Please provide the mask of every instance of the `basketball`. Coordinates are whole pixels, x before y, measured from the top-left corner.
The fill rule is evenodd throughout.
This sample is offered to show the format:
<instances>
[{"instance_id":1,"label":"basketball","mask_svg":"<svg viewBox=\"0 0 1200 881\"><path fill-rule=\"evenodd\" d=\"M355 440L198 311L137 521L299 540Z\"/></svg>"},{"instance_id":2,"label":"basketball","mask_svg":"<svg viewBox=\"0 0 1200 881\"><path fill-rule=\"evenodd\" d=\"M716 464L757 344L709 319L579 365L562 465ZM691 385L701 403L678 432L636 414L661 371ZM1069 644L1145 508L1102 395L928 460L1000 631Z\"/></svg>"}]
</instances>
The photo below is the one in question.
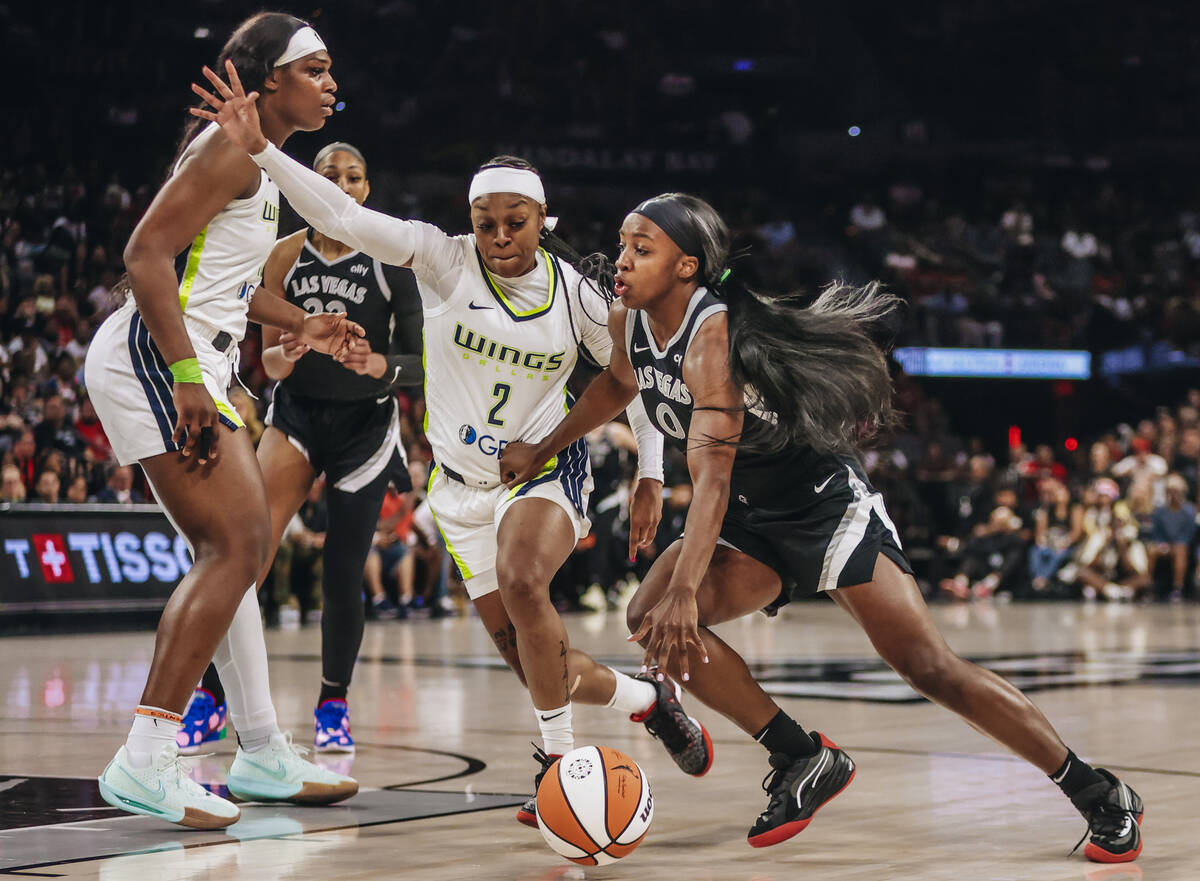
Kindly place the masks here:
<instances>
[{"instance_id":1,"label":"basketball","mask_svg":"<svg viewBox=\"0 0 1200 881\"><path fill-rule=\"evenodd\" d=\"M630 854L643 840L653 817L653 799L649 782L641 768L627 755L609 747L585 746L566 754L548 769L537 791L537 814L542 835L553 850L573 862L585 865L609 864Z\"/></svg>"}]
</instances>

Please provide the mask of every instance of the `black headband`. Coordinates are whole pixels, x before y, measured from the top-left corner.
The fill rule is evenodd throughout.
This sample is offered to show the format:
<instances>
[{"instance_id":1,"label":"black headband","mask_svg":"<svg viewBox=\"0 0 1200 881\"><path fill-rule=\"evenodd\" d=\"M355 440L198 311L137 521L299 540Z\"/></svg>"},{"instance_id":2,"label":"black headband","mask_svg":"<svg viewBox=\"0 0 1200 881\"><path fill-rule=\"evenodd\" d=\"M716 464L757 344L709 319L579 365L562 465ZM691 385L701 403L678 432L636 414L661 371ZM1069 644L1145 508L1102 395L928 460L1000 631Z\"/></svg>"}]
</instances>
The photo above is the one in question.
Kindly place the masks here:
<instances>
[{"instance_id":1,"label":"black headband","mask_svg":"<svg viewBox=\"0 0 1200 881\"><path fill-rule=\"evenodd\" d=\"M686 210L674 200L657 198L645 201L635 208L632 213L640 214L653 222L669 236L685 255L696 257L700 261L696 279L703 282L705 274L705 259L702 240Z\"/></svg>"}]
</instances>

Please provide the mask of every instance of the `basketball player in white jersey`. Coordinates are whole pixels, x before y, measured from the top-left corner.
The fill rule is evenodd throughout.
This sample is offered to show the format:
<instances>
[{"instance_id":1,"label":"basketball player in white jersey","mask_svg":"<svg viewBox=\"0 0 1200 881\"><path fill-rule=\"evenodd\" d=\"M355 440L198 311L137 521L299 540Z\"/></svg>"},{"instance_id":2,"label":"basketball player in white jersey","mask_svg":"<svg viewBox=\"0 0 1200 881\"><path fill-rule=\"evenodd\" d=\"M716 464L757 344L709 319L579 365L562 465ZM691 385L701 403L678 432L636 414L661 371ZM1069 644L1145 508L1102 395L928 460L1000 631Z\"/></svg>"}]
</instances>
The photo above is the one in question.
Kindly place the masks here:
<instances>
[{"instance_id":1,"label":"basketball player in white jersey","mask_svg":"<svg viewBox=\"0 0 1200 881\"><path fill-rule=\"evenodd\" d=\"M363 207L327 179L286 156L263 136L253 97L206 73L221 97L193 87L217 112L192 110L195 115L218 122L279 185L293 207L318 231L389 264L411 267L418 280L424 314L426 430L437 464L431 473L428 502L480 616L502 654L530 690L545 749L541 761L574 748L571 700L611 706L648 725L687 774L703 775L712 763L709 735L680 708L672 683L627 677L568 647L567 631L549 599L550 578L589 529L586 510L591 483L587 453L582 441L555 457L539 475L512 490L501 485L498 458L507 442L544 437L570 406L565 385L582 347L603 367L612 348L606 329L607 304L577 270L541 245L562 246L546 234L546 199L541 179L526 161L501 156L480 168L469 189L472 235L451 237L433 225L390 217ZM661 440L635 401L628 414L639 443L639 477L631 508L631 552L651 539L661 513ZM523 823L537 825L532 800L517 815Z\"/></svg>"},{"instance_id":2,"label":"basketball player in white jersey","mask_svg":"<svg viewBox=\"0 0 1200 881\"><path fill-rule=\"evenodd\" d=\"M102 798L115 807L196 828L223 828L239 819L239 808L190 781L180 766L176 740L186 703L210 658L224 675L240 746L227 779L229 790L242 799L330 802L355 794L357 782L306 762L277 728L267 680L266 653L253 582L269 551L270 524L262 477L251 443L226 395L248 318L296 333L309 346L344 360L361 329L341 316L308 314L278 297L253 297L277 234L278 192L273 182L215 127L192 123L171 174L134 231L124 254L129 278L126 302L97 330L86 359L85 384L121 464L140 462L165 512L192 549L195 564L178 585L162 613L149 677L128 738L98 780ZM328 52L312 27L286 14L261 13L241 24L222 51L222 59L236 59L262 93L264 127L279 144L296 130L319 130L330 113L334 89Z\"/></svg>"}]
</instances>

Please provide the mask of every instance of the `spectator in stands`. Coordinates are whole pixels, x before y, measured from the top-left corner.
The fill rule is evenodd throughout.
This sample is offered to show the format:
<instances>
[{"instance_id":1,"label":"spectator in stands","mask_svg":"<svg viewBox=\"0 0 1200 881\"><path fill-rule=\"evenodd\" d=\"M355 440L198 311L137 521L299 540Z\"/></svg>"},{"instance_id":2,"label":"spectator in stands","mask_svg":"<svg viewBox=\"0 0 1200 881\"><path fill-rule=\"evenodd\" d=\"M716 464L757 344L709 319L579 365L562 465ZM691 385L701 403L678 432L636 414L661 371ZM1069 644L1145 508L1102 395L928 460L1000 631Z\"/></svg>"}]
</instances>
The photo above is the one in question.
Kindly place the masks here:
<instances>
[{"instance_id":1,"label":"spectator in stands","mask_svg":"<svg viewBox=\"0 0 1200 881\"><path fill-rule=\"evenodd\" d=\"M1120 489L1113 479L1101 478L1092 485L1085 496L1082 523L1084 538L1077 552L1078 578L1083 585L1083 596L1089 600L1100 594L1111 601L1132 600L1149 586L1149 562L1145 547L1139 538L1139 527L1128 505L1120 499Z\"/></svg>"},{"instance_id":2,"label":"spectator in stands","mask_svg":"<svg viewBox=\"0 0 1200 881\"><path fill-rule=\"evenodd\" d=\"M1180 439L1173 465L1174 469L1187 483L1187 498L1197 498L1200 493L1200 427L1182 427L1180 434Z\"/></svg>"},{"instance_id":3,"label":"spectator in stands","mask_svg":"<svg viewBox=\"0 0 1200 881\"><path fill-rule=\"evenodd\" d=\"M0 502L23 502L26 497L26 489L22 478L20 469L13 465L4 465L0 472Z\"/></svg>"},{"instance_id":4,"label":"spectator in stands","mask_svg":"<svg viewBox=\"0 0 1200 881\"><path fill-rule=\"evenodd\" d=\"M60 502L61 481L58 473L52 470L47 469L39 472L34 485L34 494L29 500L44 503L56 503Z\"/></svg>"},{"instance_id":5,"label":"spectator in stands","mask_svg":"<svg viewBox=\"0 0 1200 881\"><path fill-rule=\"evenodd\" d=\"M974 454L968 461L966 478L949 484L949 508L951 519L947 534L960 538L966 538L979 526L985 523L994 505L993 464L989 457Z\"/></svg>"},{"instance_id":6,"label":"spectator in stands","mask_svg":"<svg viewBox=\"0 0 1200 881\"><path fill-rule=\"evenodd\" d=\"M1140 492L1149 491L1151 498L1156 499L1160 498L1159 485L1168 472L1166 460L1152 451L1152 440L1140 432L1130 442L1131 453L1112 466L1112 473L1117 479L1125 481L1127 491ZM1150 423L1150 430L1154 431L1153 423Z\"/></svg>"},{"instance_id":7,"label":"spectator in stands","mask_svg":"<svg viewBox=\"0 0 1200 881\"><path fill-rule=\"evenodd\" d=\"M75 424L75 429L86 444L84 456L90 461L103 463L109 461L112 457L112 449L105 432L90 400L85 397L80 406L79 417Z\"/></svg>"},{"instance_id":8,"label":"spectator in stands","mask_svg":"<svg viewBox=\"0 0 1200 881\"><path fill-rule=\"evenodd\" d=\"M1186 480L1180 474L1171 474L1165 481L1166 502L1154 508L1150 535L1149 572L1153 576L1159 560L1170 559L1172 576L1169 600L1176 602L1182 600L1184 584L1188 563L1188 550L1197 534L1196 507L1186 500L1188 489Z\"/></svg>"},{"instance_id":9,"label":"spectator in stands","mask_svg":"<svg viewBox=\"0 0 1200 881\"><path fill-rule=\"evenodd\" d=\"M986 598L1001 590L1013 594L1021 591L1025 577L1026 543L1021 534L1023 523L1009 507L997 506L990 514L986 522L978 526L963 546L958 573L952 578L944 579L940 585L942 590L956 599Z\"/></svg>"},{"instance_id":10,"label":"spectator in stands","mask_svg":"<svg viewBox=\"0 0 1200 881\"><path fill-rule=\"evenodd\" d=\"M133 488L134 474L132 466L110 465L107 471L106 487L96 494L96 501L102 503L127 505L144 503L145 499L139 491Z\"/></svg>"},{"instance_id":11,"label":"spectator in stands","mask_svg":"<svg viewBox=\"0 0 1200 881\"><path fill-rule=\"evenodd\" d=\"M36 472L36 462L37 450L33 430L25 429L18 437L11 450L11 464L18 468L23 483L27 491L32 489Z\"/></svg>"},{"instance_id":12,"label":"spectator in stands","mask_svg":"<svg viewBox=\"0 0 1200 881\"><path fill-rule=\"evenodd\" d=\"M70 480L66 494L65 501L74 504L82 504L89 501L88 484L86 475L82 473L78 473Z\"/></svg>"},{"instance_id":13,"label":"spectator in stands","mask_svg":"<svg viewBox=\"0 0 1200 881\"><path fill-rule=\"evenodd\" d=\"M399 568L409 554L407 536L412 517L411 503L407 495L398 493L390 486L382 504L375 537L365 565L364 577L370 594L370 602L376 618L384 620L407 617L413 593L412 577L408 577L406 593ZM398 602L391 601L387 585L395 587Z\"/></svg>"},{"instance_id":14,"label":"spectator in stands","mask_svg":"<svg viewBox=\"0 0 1200 881\"><path fill-rule=\"evenodd\" d=\"M1034 512L1034 542L1029 552L1029 573L1034 594L1041 594L1046 592L1062 567L1069 561L1074 546L1082 536L1083 511L1081 506L1072 504L1071 495L1065 484L1055 478L1045 478L1040 485L1040 503Z\"/></svg>"},{"instance_id":15,"label":"spectator in stands","mask_svg":"<svg viewBox=\"0 0 1200 881\"><path fill-rule=\"evenodd\" d=\"M54 448L69 457L82 457L87 445L67 417L67 409L62 396L58 394L51 394L45 401L42 421L34 428L34 436L38 453L42 453Z\"/></svg>"}]
</instances>

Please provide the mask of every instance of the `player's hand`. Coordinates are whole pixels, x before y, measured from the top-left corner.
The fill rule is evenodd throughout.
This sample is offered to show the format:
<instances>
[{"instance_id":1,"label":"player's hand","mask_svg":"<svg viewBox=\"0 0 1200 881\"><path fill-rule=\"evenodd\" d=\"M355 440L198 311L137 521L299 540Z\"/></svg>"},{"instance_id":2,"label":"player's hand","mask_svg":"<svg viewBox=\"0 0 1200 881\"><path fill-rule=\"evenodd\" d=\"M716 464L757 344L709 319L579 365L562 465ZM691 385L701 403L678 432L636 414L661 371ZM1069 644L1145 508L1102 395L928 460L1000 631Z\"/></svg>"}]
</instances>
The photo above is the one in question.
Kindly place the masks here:
<instances>
[{"instance_id":1,"label":"player's hand","mask_svg":"<svg viewBox=\"0 0 1200 881\"><path fill-rule=\"evenodd\" d=\"M344 362L359 340L365 337L365 330L358 324L347 319L344 313L331 313L324 312L306 316L303 323L300 339L313 350L329 355L339 362Z\"/></svg>"},{"instance_id":2,"label":"player's hand","mask_svg":"<svg viewBox=\"0 0 1200 881\"><path fill-rule=\"evenodd\" d=\"M297 336L287 331L281 333L278 344L285 359L290 362L296 362L305 354L310 351L310 347L306 344Z\"/></svg>"},{"instance_id":3,"label":"player's hand","mask_svg":"<svg viewBox=\"0 0 1200 881\"><path fill-rule=\"evenodd\" d=\"M194 116L218 123L229 140L252 155L265 150L269 143L263 134L256 104L259 94L256 90L246 95L232 60L227 60L225 66L229 81L228 85L206 65L201 71L217 91L216 96L195 83L191 84L192 91L206 102L213 109L190 108L189 112Z\"/></svg>"},{"instance_id":4,"label":"player's hand","mask_svg":"<svg viewBox=\"0 0 1200 881\"><path fill-rule=\"evenodd\" d=\"M509 442L504 448L499 459L501 482L510 488L520 485L538 476L551 456L541 452L537 445L520 442Z\"/></svg>"},{"instance_id":5,"label":"player's hand","mask_svg":"<svg viewBox=\"0 0 1200 881\"><path fill-rule=\"evenodd\" d=\"M637 480L633 495L629 504L629 562L635 561L638 548L648 546L653 542L662 514L662 482L651 478L642 478Z\"/></svg>"},{"instance_id":6,"label":"player's hand","mask_svg":"<svg viewBox=\"0 0 1200 881\"><path fill-rule=\"evenodd\" d=\"M689 649L694 649L704 663L708 662L707 652L698 630L698 611L695 593L687 588L669 588L658 603L646 613L638 630L629 637L629 641L642 643L645 647L645 653L642 672L646 672L650 667L657 666L658 672L657 676L661 680L668 667L673 651L678 659L682 681L690 680Z\"/></svg>"},{"instance_id":7,"label":"player's hand","mask_svg":"<svg viewBox=\"0 0 1200 881\"><path fill-rule=\"evenodd\" d=\"M217 460L219 437L219 414L211 395L202 383L175 382L173 388L173 400L178 416L172 439L176 443L184 443L181 454L185 458L194 455L201 466Z\"/></svg>"},{"instance_id":8,"label":"player's hand","mask_svg":"<svg viewBox=\"0 0 1200 881\"><path fill-rule=\"evenodd\" d=\"M353 345L342 364L346 368L360 375L365 375L378 380L383 377L387 370L387 360L385 356L372 350L369 342L365 338L355 339Z\"/></svg>"}]
</instances>

